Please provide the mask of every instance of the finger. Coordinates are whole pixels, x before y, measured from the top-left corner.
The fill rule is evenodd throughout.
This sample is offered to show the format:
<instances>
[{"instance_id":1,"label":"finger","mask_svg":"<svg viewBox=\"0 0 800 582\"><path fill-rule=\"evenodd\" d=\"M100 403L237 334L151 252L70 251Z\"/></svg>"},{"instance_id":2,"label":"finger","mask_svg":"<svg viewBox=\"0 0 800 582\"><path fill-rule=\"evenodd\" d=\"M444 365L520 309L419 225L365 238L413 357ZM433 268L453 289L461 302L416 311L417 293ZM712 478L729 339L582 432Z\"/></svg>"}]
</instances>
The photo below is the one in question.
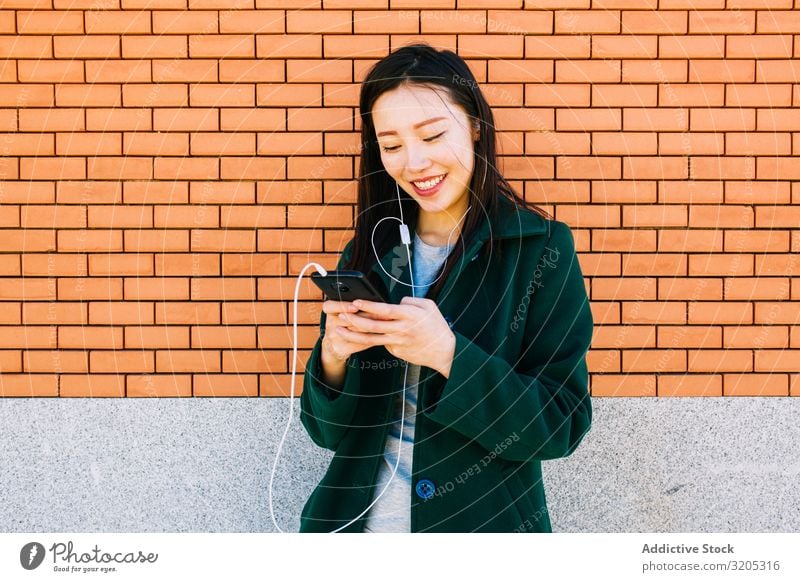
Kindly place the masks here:
<instances>
[{"instance_id":1,"label":"finger","mask_svg":"<svg viewBox=\"0 0 800 582\"><path fill-rule=\"evenodd\" d=\"M348 342L365 346L372 346L383 345L386 336L382 334L373 334L357 332L345 327L336 327L336 333L343 339Z\"/></svg>"},{"instance_id":2,"label":"finger","mask_svg":"<svg viewBox=\"0 0 800 582\"><path fill-rule=\"evenodd\" d=\"M374 302L366 300L357 300L352 303L357 309L386 319L397 319L403 316L403 310L396 305L386 303Z\"/></svg>"},{"instance_id":3,"label":"finger","mask_svg":"<svg viewBox=\"0 0 800 582\"><path fill-rule=\"evenodd\" d=\"M411 305L424 308L428 307L436 304L431 299L425 298L418 298L410 296L405 296L407 297L403 297L400 303L403 305Z\"/></svg>"},{"instance_id":4,"label":"finger","mask_svg":"<svg viewBox=\"0 0 800 582\"><path fill-rule=\"evenodd\" d=\"M346 313L348 314L340 314L337 318L342 324L352 330L370 333L378 333L382 334L389 333L395 333L401 330L400 322L393 320L384 320L376 319L360 316L356 314Z\"/></svg>"},{"instance_id":5,"label":"finger","mask_svg":"<svg viewBox=\"0 0 800 582\"><path fill-rule=\"evenodd\" d=\"M349 312L353 313L358 310L353 306L352 302L335 301L327 300L323 303L322 308L323 312L327 314L336 314L345 312Z\"/></svg>"},{"instance_id":6,"label":"finger","mask_svg":"<svg viewBox=\"0 0 800 582\"><path fill-rule=\"evenodd\" d=\"M365 311L358 311L354 312L361 317L364 317L372 320L383 321L393 321L393 319L389 317L372 314Z\"/></svg>"}]
</instances>

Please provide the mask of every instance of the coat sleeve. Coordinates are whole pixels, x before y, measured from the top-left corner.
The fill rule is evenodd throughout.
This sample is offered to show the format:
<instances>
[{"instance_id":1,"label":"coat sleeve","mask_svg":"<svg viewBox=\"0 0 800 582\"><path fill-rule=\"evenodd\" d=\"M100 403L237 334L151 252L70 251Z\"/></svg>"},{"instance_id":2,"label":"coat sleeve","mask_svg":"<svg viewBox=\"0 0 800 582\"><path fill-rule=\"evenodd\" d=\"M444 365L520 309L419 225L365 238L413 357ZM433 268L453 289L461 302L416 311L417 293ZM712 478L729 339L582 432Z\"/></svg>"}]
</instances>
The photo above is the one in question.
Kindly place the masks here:
<instances>
[{"instance_id":1,"label":"coat sleeve","mask_svg":"<svg viewBox=\"0 0 800 582\"><path fill-rule=\"evenodd\" d=\"M545 269L528 305L528 317L515 326L509 321L507 334L524 333L523 348L515 363L489 353L455 331L456 345L450 376L445 382L438 400L424 411L431 419L461 433L502 458L515 461L543 460L563 457L572 453L590 427L592 411L588 390L588 374L585 356L591 342L593 323L584 281L575 251L573 236L566 224L554 220L551 238L546 247L558 253L558 262L554 268Z\"/></svg>"},{"instance_id":2,"label":"coat sleeve","mask_svg":"<svg viewBox=\"0 0 800 582\"><path fill-rule=\"evenodd\" d=\"M326 324L326 314L322 312L320 322L320 335L313 349L306 365L301 401L300 420L314 443L321 447L336 450L350 425L356 409L360 392L360 367L358 354L354 354L348 359L345 376L342 386L338 389L323 382L321 370L321 346ZM337 269L343 265L352 245L352 240L345 248L337 265Z\"/></svg>"}]
</instances>

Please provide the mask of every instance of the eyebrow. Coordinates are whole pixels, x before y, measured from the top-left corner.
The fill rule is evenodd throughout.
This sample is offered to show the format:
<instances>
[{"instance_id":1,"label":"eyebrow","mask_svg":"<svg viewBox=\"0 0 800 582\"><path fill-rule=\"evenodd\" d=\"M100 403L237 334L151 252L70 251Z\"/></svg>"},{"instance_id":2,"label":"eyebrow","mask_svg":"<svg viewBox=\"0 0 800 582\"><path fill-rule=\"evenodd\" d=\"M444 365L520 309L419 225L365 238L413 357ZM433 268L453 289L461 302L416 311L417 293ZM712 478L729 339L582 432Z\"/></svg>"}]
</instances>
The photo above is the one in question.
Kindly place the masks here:
<instances>
[{"instance_id":1,"label":"eyebrow","mask_svg":"<svg viewBox=\"0 0 800 582\"><path fill-rule=\"evenodd\" d=\"M423 121L413 126L414 130L424 126L438 121L448 119L445 117L437 117ZM395 135L398 133L395 131L385 131L377 134L377 138L385 135Z\"/></svg>"}]
</instances>

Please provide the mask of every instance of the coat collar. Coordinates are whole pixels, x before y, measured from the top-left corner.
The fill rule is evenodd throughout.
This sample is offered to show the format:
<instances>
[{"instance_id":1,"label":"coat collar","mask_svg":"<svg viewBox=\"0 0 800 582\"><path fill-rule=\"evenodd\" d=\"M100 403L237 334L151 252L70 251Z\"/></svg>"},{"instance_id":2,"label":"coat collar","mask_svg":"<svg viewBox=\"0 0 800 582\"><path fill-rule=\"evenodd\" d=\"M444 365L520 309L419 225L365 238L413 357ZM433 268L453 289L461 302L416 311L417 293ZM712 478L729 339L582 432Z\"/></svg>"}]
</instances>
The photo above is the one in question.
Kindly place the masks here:
<instances>
[{"instance_id":1,"label":"coat collar","mask_svg":"<svg viewBox=\"0 0 800 582\"><path fill-rule=\"evenodd\" d=\"M485 216L468 248L450 274L442 295L445 296L461 272L472 260L476 259L479 251L488 239L496 240L541 235L549 232L550 222L534 212L518 206L508 198L501 196L498 200L498 206L496 216L492 218ZM410 279L408 275L408 258L405 245L398 244L382 257L380 265L376 264L371 268L384 284L388 292L390 302L397 303L403 297L412 294L409 286L395 282L392 277L408 283ZM393 276L388 277L387 272Z\"/></svg>"}]
</instances>

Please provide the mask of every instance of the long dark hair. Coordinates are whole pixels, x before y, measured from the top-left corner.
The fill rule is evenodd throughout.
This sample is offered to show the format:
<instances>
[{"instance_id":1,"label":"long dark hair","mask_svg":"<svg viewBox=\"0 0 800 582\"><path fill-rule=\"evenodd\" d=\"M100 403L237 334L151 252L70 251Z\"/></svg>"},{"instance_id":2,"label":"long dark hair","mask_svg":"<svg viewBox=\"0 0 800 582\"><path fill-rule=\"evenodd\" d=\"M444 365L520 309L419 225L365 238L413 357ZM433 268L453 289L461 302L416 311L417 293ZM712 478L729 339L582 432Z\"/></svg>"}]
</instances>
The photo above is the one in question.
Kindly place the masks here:
<instances>
[{"instance_id":1,"label":"long dark hair","mask_svg":"<svg viewBox=\"0 0 800 582\"><path fill-rule=\"evenodd\" d=\"M384 170L372 117L372 108L379 96L404 84L444 88L453 102L463 107L471 121L479 123L479 137L474 146L475 163L469 186L470 206L459 236L442 268L443 274L430 288L427 297L436 298L454 265L458 262L481 223L485 211L491 221L495 218L499 196L504 196L521 206L548 218L548 214L518 195L498 171L496 161L496 133L492 112L471 71L461 57L449 50L438 51L429 45L420 43L402 47L380 60L371 68L362 84L359 103L361 123L361 156L358 187L358 211L351 257L345 268L368 273L377 260L372 247L371 236L377 222L388 215L399 216L395 180ZM391 221L375 233L375 247L380 258L400 242L395 221ZM400 188L400 199L406 224L412 229L417 221L419 205Z\"/></svg>"}]
</instances>

